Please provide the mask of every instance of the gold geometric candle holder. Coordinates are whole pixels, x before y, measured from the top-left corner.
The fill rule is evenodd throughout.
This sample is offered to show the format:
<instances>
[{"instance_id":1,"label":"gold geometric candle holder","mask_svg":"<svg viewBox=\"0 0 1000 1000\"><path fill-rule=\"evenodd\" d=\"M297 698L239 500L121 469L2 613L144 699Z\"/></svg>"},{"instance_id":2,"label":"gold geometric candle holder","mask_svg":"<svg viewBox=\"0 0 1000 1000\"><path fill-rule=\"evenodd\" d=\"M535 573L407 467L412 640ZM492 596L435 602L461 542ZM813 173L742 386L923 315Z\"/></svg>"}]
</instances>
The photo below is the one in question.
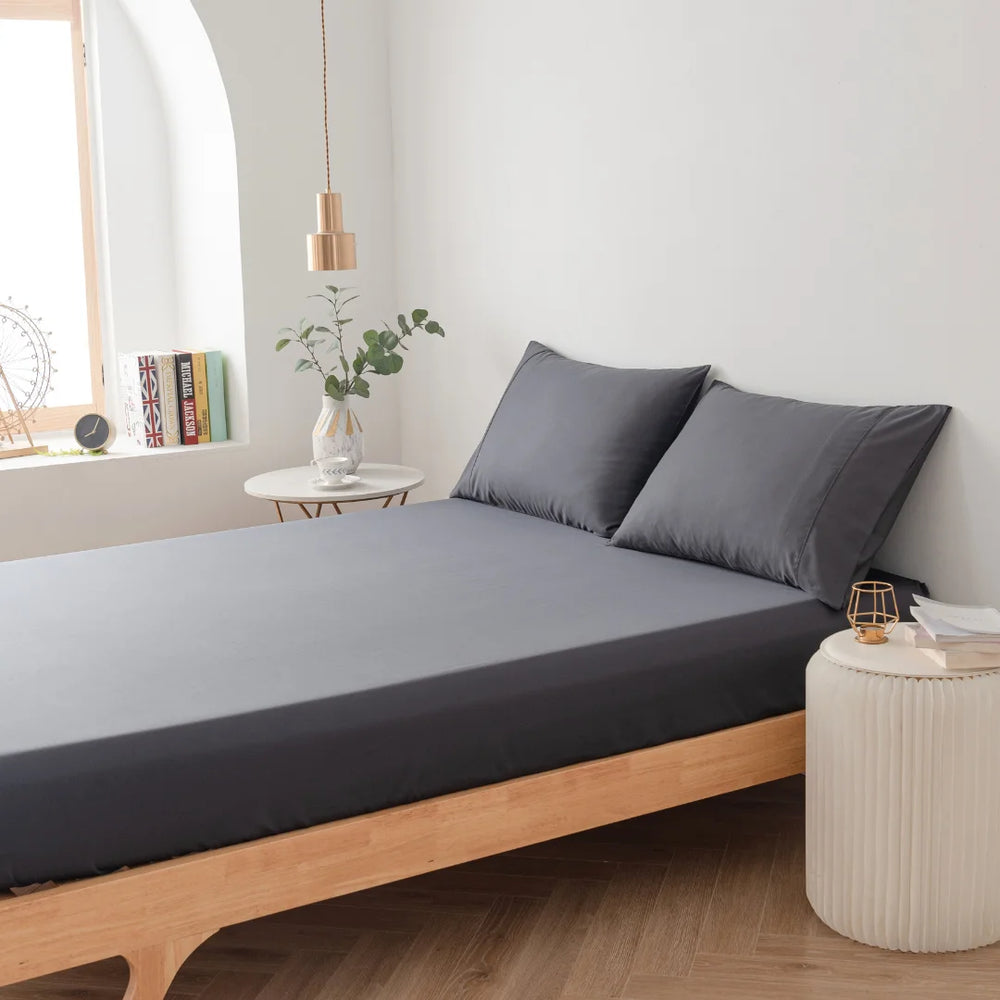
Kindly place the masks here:
<instances>
[{"instance_id":1,"label":"gold geometric candle holder","mask_svg":"<svg viewBox=\"0 0 1000 1000\"><path fill-rule=\"evenodd\" d=\"M900 619L893 585L885 582L873 581L866 581L853 584L846 617L855 633L855 640L864 644L882 644L887 642L889 636Z\"/></svg>"}]
</instances>

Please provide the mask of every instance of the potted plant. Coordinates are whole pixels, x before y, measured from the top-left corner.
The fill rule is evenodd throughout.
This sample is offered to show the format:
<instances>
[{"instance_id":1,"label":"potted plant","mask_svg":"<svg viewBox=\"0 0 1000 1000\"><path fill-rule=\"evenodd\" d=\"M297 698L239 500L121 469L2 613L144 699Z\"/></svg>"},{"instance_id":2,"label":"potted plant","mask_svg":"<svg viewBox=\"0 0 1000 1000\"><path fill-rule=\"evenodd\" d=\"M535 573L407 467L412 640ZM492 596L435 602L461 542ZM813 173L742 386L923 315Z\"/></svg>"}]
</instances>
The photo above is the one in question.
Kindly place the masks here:
<instances>
[{"instance_id":1,"label":"potted plant","mask_svg":"<svg viewBox=\"0 0 1000 1000\"><path fill-rule=\"evenodd\" d=\"M358 295L345 296L350 290L327 284L325 292L310 296L324 300L329 306L328 325L319 325L302 318L297 329L288 326L281 330L274 349L279 352L294 344L302 355L295 363L295 372L315 372L323 379L324 389L321 412L313 430L313 459L345 458L340 465L341 476L353 475L364 456L363 430L351 406L351 397L370 398L371 376L385 377L396 374L403 368L403 353L409 349L406 342L418 330L444 338L444 329L423 309L413 309L409 318L401 312L397 318L398 331L384 325L382 329L368 329L362 335L363 346L358 344L350 361L344 343L345 327L354 320L344 314L344 310Z\"/></svg>"}]
</instances>

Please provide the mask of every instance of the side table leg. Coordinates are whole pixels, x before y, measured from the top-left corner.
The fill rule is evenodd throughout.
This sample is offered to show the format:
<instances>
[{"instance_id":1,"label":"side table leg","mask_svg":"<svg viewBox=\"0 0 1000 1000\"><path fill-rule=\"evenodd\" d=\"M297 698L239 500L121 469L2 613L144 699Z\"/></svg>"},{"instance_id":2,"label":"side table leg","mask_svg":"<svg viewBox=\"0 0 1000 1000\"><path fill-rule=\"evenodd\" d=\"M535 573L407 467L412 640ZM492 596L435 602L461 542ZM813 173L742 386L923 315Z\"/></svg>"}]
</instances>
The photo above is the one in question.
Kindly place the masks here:
<instances>
[{"instance_id":1,"label":"side table leg","mask_svg":"<svg viewBox=\"0 0 1000 1000\"><path fill-rule=\"evenodd\" d=\"M314 516L317 518L320 517L322 505L321 503L317 503L316 506L316 511Z\"/></svg>"},{"instance_id":2,"label":"side table leg","mask_svg":"<svg viewBox=\"0 0 1000 1000\"><path fill-rule=\"evenodd\" d=\"M302 503L298 503L298 505L307 518L311 519L313 515L309 511L307 507Z\"/></svg>"},{"instance_id":3,"label":"side table leg","mask_svg":"<svg viewBox=\"0 0 1000 1000\"><path fill-rule=\"evenodd\" d=\"M284 519L281 507L279 501L274 501L275 506L278 516L279 522L283 523Z\"/></svg>"},{"instance_id":4,"label":"side table leg","mask_svg":"<svg viewBox=\"0 0 1000 1000\"><path fill-rule=\"evenodd\" d=\"M404 506L408 497L408 491L404 491L401 497L400 506Z\"/></svg>"},{"instance_id":5,"label":"side table leg","mask_svg":"<svg viewBox=\"0 0 1000 1000\"><path fill-rule=\"evenodd\" d=\"M340 516L343 512L338 503L334 501L332 504L336 513Z\"/></svg>"}]
</instances>

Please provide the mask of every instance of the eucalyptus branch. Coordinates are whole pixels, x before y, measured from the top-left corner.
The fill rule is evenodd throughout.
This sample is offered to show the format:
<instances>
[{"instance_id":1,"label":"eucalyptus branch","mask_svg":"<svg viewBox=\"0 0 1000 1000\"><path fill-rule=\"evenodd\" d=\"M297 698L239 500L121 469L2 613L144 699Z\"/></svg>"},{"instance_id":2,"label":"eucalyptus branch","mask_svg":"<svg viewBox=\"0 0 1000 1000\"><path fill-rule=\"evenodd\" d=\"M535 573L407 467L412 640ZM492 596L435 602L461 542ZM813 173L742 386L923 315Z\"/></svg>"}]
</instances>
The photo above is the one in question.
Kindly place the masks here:
<instances>
[{"instance_id":1,"label":"eucalyptus branch","mask_svg":"<svg viewBox=\"0 0 1000 1000\"><path fill-rule=\"evenodd\" d=\"M316 370L324 380L325 393L340 401L350 394L367 398L371 392L368 378L372 375L386 376L398 373L403 366L403 356L398 352L410 350L405 343L418 329L430 334L444 337L444 330L438 322L430 319L426 309L414 309L409 318L402 312L397 317L398 331L383 322L381 329L367 329L362 336L364 346L359 345L353 361L349 363L344 348L344 329L354 318L343 315L344 307L357 299L357 294L344 298L344 293L351 290L328 285L325 292L309 296L322 299L329 305L331 327L308 325L305 319L300 322L299 331L286 327L279 332L291 335L278 339L275 348L279 352L295 339L309 356L296 362L296 371ZM334 341L330 349L334 352L344 375L324 369L314 349L315 344L324 342L321 338L312 339L314 333L330 334Z\"/></svg>"},{"instance_id":2,"label":"eucalyptus branch","mask_svg":"<svg viewBox=\"0 0 1000 1000\"><path fill-rule=\"evenodd\" d=\"M312 365L324 379L329 376L324 370L312 346L307 339L300 339L300 342L310 356L312 363Z\"/></svg>"}]
</instances>

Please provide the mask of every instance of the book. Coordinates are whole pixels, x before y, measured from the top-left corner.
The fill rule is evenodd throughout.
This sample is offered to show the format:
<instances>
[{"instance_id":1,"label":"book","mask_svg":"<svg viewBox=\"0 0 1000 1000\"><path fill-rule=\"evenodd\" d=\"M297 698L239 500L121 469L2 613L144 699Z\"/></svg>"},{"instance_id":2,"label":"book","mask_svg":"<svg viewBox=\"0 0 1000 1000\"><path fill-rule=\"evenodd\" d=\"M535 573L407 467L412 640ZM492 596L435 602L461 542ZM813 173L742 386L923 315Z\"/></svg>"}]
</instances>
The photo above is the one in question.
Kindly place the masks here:
<instances>
[{"instance_id":1,"label":"book","mask_svg":"<svg viewBox=\"0 0 1000 1000\"><path fill-rule=\"evenodd\" d=\"M155 352L156 366L160 392L160 402L164 445L179 445L181 441L180 433L179 404L177 388L177 376L175 358L172 352Z\"/></svg>"},{"instance_id":2,"label":"book","mask_svg":"<svg viewBox=\"0 0 1000 1000\"><path fill-rule=\"evenodd\" d=\"M1000 652L987 653L979 652L972 652L950 649L920 648L922 652L939 665L947 669L960 670L1000 669Z\"/></svg>"},{"instance_id":3,"label":"book","mask_svg":"<svg viewBox=\"0 0 1000 1000\"><path fill-rule=\"evenodd\" d=\"M120 353L118 357L119 369L119 391L121 411L122 428L125 436L134 443L145 446L145 440L142 416L141 398L138 375L138 367L131 355Z\"/></svg>"},{"instance_id":4,"label":"book","mask_svg":"<svg viewBox=\"0 0 1000 1000\"><path fill-rule=\"evenodd\" d=\"M982 637L976 640L962 641L935 640L919 623L901 623L899 627L901 633L908 644L917 648L949 650L994 654L1000 655L1000 639L991 639L987 637Z\"/></svg>"},{"instance_id":5,"label":"book","mask_svg":"<svg viewBox=\"0 0 1000 1000\"><path fill-rule=\"evenodd\" d=\"M980 631L974 631L955 624L939 617L925 607L919 604L910 607L910 613L914 620L921 625L936 642L948 642L955 643L973 641L980 641L991 639L1000 639L1000 632Z\"/></svg>"},{"instance_id":6,"label":"book","mask_svg":"<svg viewBox=\"0 0 1000 1000\"><path fill-rule=\"evenodd\" d=\"M138 366L145 441L147 447L160 447L164 445L159 385L155 356L150 354L139 354L136 359Z\"/></svg>"},{"instance_id":7,"label":"book","mask_svg":"<svg viewBox=\"0 0 1000 1000\"><path fill-rule=\"evenodd\" d=\"M184 445L198 444L197 421L192 354L188 352L176 352L177 377L181 440Z\"/></svg>"},{"instance_id":8,"label":"book","mask_svg":"<svg viewBox=\"0 0 1000 1000\"><path fill-rule=\"evenodd\" d=\"M957 605L940 602L915 594L914 599L923 616L933 619L939 635L965 636L970 635L990 635L1000 638L1000 610L990 607Z\"/></svg>"},{"instance_id":9,"label":"book","mask_svg":"<svg viewBox=\"0 0 1000 1000\"><path fill-rule=\"evenodd\" d=\"M207 443L211 440L208 385L206 358L204 352L191 352L194 384L197 439L197 443Z\"/></svg>"},{"instance_id":10,"label":"book","mask_svg":"<svg viewBox=\"0 0 1000 1000\"><path fill-rule=\"evenodd\" d=\"M228 440L228 434L224 379L224 368L222 352L217 350L205 351L208 389L210 436L212 442Z\"/></svg>"},{"instance_id":11,"label":"book","mask_svg":"<svg viewBox=\"0 0 1000 1000\"><path fill-rule=\"evenodd\" d=\"M136 443L146 448L161 447L164 443L160 389L155 355L150 354L134 353L119 355L120 380L123 408L128 436Z\"/></svg>"}]
</instances>

